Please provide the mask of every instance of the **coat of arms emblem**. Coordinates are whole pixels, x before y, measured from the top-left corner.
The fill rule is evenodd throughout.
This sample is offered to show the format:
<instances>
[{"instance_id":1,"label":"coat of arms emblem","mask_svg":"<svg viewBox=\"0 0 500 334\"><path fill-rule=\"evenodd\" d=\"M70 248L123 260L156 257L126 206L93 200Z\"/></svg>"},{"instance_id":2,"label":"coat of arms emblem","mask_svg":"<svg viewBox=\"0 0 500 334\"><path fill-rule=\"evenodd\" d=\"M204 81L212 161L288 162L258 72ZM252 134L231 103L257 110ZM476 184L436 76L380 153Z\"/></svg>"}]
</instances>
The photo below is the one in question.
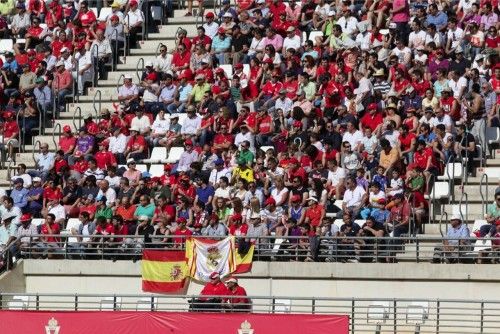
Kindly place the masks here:
<instances>
[{"instance_id":1,"label":"coat of arms emblem","mask_svg":"<svg viewBox=\"0 0 500 334\"><path fill-rule=\"evenodd\" d=\"M58 322L55 318L52 317L48 322L46 326L45 327L45 333L48 334L58 334L60 329L60 325L59 327Z\"/></svg>"},{"instance_id":2,"label":"coat of arms emblem","mask_svg":"<svg viewBox=\"0 0 500 334\"><path fill-rule=\"evenodd\" d=\"M222 256L218 248L216 247L211 247L207 249L207 264L209 268L213 270L217 268L219 264L219 262L222 257Z\"/></svg>"},{"instance_id":3,"label":"coat of arms emblem","mask_svg":"<svg viewBox=\"0 0 500 334\"><path fill-rule=\"evenodd\" d=\"M251 328L251 324L246 320L240 325L240 329L238 329L238 334L254 334L254 330Z\"/></svg>"},{"instance_id":4,"label":"coat of arms emblem","mask_svg":"<svg viewBox=\"0 0 500 334\"><path fill-rule=\"evenodd\" d=\"M170 272L170 276L171 280L179 280L181 277L182 273L182 269L180 265L174 265L171 270Z\"/></svg>"}]
</instances>

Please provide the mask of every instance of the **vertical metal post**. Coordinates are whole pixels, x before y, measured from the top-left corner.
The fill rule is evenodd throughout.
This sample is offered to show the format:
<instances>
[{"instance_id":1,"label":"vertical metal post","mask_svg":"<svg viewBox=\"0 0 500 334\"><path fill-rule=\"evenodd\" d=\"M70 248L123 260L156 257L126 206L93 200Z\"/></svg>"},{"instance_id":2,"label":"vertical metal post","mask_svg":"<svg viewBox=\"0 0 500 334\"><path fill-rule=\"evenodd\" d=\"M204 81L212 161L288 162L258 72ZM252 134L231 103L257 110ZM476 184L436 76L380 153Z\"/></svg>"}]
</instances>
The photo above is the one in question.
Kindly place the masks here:
<instances>
[{"instance_id":1,"label":"vertical metal post","mask_svg":"<svg viewBox=\"0 0 500 334\"><path fill-rule=\"evenodd\" d=\"M155 305L154 301L154 298L155 297L151 296L151 311L155 311L155 310L154 303Z\"/></svg>"},{"instance_id":2,"label":"vertical metal post","mask_svg":"<svg viewBox=\"0 0 500 334\"><path fill-rule=\"evenodd\" d=\"M39 311L39 296L40 295L36 294L35 301L35 307L36 311Z\"/></svg>"},{"instance_id":3,"label":"vertical metal post","mask_svg":"<svg viewBox=\"0 0 500 334\"><path fill-rule=\"evenodd\" d=\"M418 263L420 262L419 249L419 238L415 238L416 255L416 262Z\"/></svg>"},{"instance_id":4,"label":"vertical metal post","mask_svg":"<svg viewBox=\"0 0 500 334\"><path fill-rule=\"evenodd\" d=\"M440 332L440 300L438 299L436 303L436 334L439 334Z\"/></svg>"},{"instance_id":5,"label":"vertical metal post","mask_svg":"<svg viewBox=\"0 0 500 334\"><path fill-rule=\"evenodd\" d=\"M356 299L352 298L351 305L351 320L350 318L351 324L351 333L355 334L355 300Z\"/></svg>"},{"instance_id":6,"label":"vertical metal post","mask_svg":"<svg viewBox=\"0 0 500 334\"><path fill-rule=\"evenodd\" d=\"M312 303L312 314L313 314L317 313L315 311L315 298L313 298L311 299Z\"/></svg>"},{"instance_id":7,"label":"vertical metal post","mask_svg":"<svg viewBox=\"0 0 500 334\"><path fill-rule=\"evenodd\" d=\"M483 333L484 331L484 301L481 302L480 319L480 333Z\"/></svg>"},{"instance_id":8,"label":"vertical metal post","mask_svg":"<svg viewBox=\"0 0 500 334\"><path fill-rule=\"evenodd\" d=\"M272 304L271 313L273 313L274 315L275 311L275 299L273 296L272 300Z\"/></svg>"},{"instance_id":9,"label":"vertical metal post","mask_svg":"<svg viewBox=\"0 0 500 334\"><path fill-rule=\"evenodd\" d=\"M74 310L77 311L78 311L78 305L79 299L77 294L75 294L74 299Z\"/></svg>"},{"instance_id":10,"label":"vertical metal post","mask_svg":"<svg viewBox=\"0 0 500 334\"><path fill-rule=\"evenodd\" d=\"M117 299L116 295L113 295L113 310L116 311L117 309Z\"/></svg>"},{"instance_id":11,"label":"vertical metal post","mask_svg":"<svg viewBox=\"0 0 500 334\"><path fill-rule=\"evenodd\" d=\"M393 325L394 333L397 333L397 302L395 298L393 301Z\"/></svg>"}]
</instances>

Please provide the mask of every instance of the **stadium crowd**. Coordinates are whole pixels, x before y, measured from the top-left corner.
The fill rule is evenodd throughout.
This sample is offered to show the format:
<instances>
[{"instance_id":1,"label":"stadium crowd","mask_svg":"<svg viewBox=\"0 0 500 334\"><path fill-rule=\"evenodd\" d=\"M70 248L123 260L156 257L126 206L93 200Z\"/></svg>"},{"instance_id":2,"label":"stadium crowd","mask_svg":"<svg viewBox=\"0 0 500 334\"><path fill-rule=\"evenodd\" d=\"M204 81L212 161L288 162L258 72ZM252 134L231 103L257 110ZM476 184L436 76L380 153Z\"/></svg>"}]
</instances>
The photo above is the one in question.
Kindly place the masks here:
<instances>
[{"instance_id":1,"label":"stadium crowd","mask_svg":"<svg viewBox=\"0 0 500 334\"><path fill-rule=\"evenodd\" d=\"M79 130L64 125L56 153L50 152L48 143L41 143L35 170L19 164L12 178L13 189L3 196L0 241L4 246L16 239L21 246L27 234L56 235L67 229L67 218L80 218L80 224L70 228L69 233L79 235L77 250L98 235L144 235L144 242L161 247L172 241L178 244L188 235L245 236L250 239L268 235L300 237L287 246L309 252L305 260L317 260L314 236L400 236L419 230L428 219L428 195L437 175L441 175L447 162L466 160L467 173L473 174L476 156L489 156L490 152L485 138L485 127L499 127L500 63L499 62L498 1L224 1L217 15L207 10L195 37L180 28L175 50L159 45L159 56L146 60L141 80L134 82L133 76L125 74L113 110L101 109L99 120L88 114ZM30 131L44 125L39 123L65 111L66 99L75 90L79 94L85 94L85 83L106 77L106 63L120 61L116 49L136 47L145 16L136 0L111 3L112 13L98 20L86 1L0 0L0 34L13 41L13 50L3 50L5 59L1 65L3 148L12 160L21 138L29 142ZM167 148L167 157L179 147L184 148L177 161L163 165L163 174L137 170L137 164L150 157L154 148ZM58 247L59 238L53 236L39 238L40 247ZM499 220L500 201L494 202L490 224ZM30 225L33 216L47 219L37 227ZM337 214L345 223L340 227L332 222ZM28 138L18 136L22 127Z\"/></svg>"}]
</instances>

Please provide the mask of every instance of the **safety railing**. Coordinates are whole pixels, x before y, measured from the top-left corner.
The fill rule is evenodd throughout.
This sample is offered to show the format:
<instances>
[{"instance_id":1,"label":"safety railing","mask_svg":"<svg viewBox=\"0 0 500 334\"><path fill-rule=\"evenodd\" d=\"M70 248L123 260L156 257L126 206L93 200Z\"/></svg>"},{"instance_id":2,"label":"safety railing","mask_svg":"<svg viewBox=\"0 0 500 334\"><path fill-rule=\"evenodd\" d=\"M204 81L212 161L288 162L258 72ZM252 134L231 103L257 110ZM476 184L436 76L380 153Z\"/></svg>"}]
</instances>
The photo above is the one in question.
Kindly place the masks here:
<instances>
[{"instance_id":1,"label":"safety railing","mask_svg":"<svg viewBox=\"0 0 500 334\"><path fill-rule=\"evenodd\" d=\"M468 198L468 194L464 191L463 191L460 198L459 203L459 212L461 219L466 221L467 222L468 222L469 204ZM463 206L465 202L465 214L464 216L463 210Z\"/></svg>"},{"instance_id":2,"label":"safety railing","mask_svg":"<svg viewBox=\"0 0 500 334\"><path fill-rule=\"evenodd\" d=\"M141 77L145 67L145 61L143 57L142 57L138 59L136 66L136 76L139 82L141 81Z\"/></svg>"},{"instance_id":3,"label":"safety railing","mask_svg":"<svg viewBox=\"0 0 500 334\"><path fill-rule=\"evenodd\" d=\"M119 93L119 89L121 85L122 81L125 77L125 75L123 74L121 74L118 79L117 81L116 88L117 93Z\"/></svg>"},{"instance_id":4,"label":"safety railing","mask_svg":"<svg viewBox=\"0 0 500 334\"><path fill-rule=\"evenodd\" d=\"M100 118L100 113L102 106L102 94L101 90L96 90L93 97L93 108L95 115L95 119L97 122ZM98 99L96 99L97 97L98 95Z\"/></svg>"},{"instance_id":5,"label":"safety railing","mask_svg":"<svg viewBox=\"0 0 500 334\"><path fill-rule=\"evenodd\" d=\"M38 168L38 164L35 155L35 151L38 147L38 153L41 150L40 145L41 147L41 142L40 140L36 140L33 144L32 151L32 158L34 162L36 168Z\"/></svg>"},{"instance_id":6,"label":"safety railing","mask_svg":"<svg viewBox=\"0 0 500 334\"><path fill-rule=\"evenodd\" d=\"M52 140L55 148L59 147L58 146L59 141L61 137L62 128L60 123L56 123L53 128L52 135ZM57 135L58 140L56 142L56 133Z\"/></svg>"},{"instance_id":7,"label":"safety railing","mask_svg":"<svg viewBox=\"0 0 500 334\"><path fill-rule=\"evenodd\" d=\"M41 129L42 129L41 134L45 134L45 130L47 123L47 114L49 111L45 105L46 95L44 91L41 91L42 98L43 104L39 102L41 101L37 101L37 107L39 111L39 118ZM52 111L51 115L52 119L51 122L54 122L55 118L54 112Z\"/></svg>"},{"instance_id":8,"label":"safety railing","mask_svg":"<svg viewBox=\"0 0 500 334\"><path fill-rule=\"evenodd\" d=\"M343 298L276 296L259 296L249 295L249 307L238 312L261 314L292 314L345 315L349 317L349 333L418 333L423 334L450 333L473 333L496 334L500 331L500 319L498 315L500 301L493 300L403 298ZM106 294L16 293L0 293L0 308L6 310L49 311L139 311L180 312L196 312L200 311L232 313L236 305L231 303L231 296L204 296L207 300L202 303L198 295L164 295Z\"/></svg>"},{"instance_id":9,"label":"safety railing","mask_svg":"<svg viewBox=\"0 0 500 334\"><path fill-rule=\"evenodd\" d=\"M179 31L183 30L183 28L182 27L178 27L176 31L174 37L175 35L175 49L177 49L178 45L178 41L179 41L178 37Z\"/></svg>"},{"instance_id":10,"label":"safety railing","mask_svg":"<svg viewBox=\"0 0 500 334\"><path fill-rule=\"evenodd\" d=\"M293 261L316 262L360 262L364 263L381 262L393 263L401 261L410 262L463 263L487 262L494 263L500 262L500 247L494 246L500 242L499 238L490 237L479 239L467 235L461 238L409 236L401 237L360 237L338 236L333 237L317 236L270 236L251 238L236 238L238 249L244 254L242 243L251 242L254 246L253 261L277 261L284 262ZM18 257L30 258L74 259L139 260L144 249L185 250L185 238L178 236L169 236L161 235L148 237L131 235L74 235L65 229L62 235L30 235L22 238ZM195 238L206 238L201 235Z\"/></svg>"},{"instance_id":11,"label":"safety railing","mask_svg":"<svg viewBox=\"0 0 500 334\"><path fill-rule=\"evenodd\" d=\"M489 186L488 176L485 172L481 177L480 182L480 186L479 190L481 198L482 217L483 216L484 217L486 209L486 207L489 202L489 194L488 190ZM485 185L486 191L482 190ZM486 181L486 182L483 181L487 180Z\"/></svg>"},{"instance_id":12,"label":"safety railing","mask_svg":"<svg viewBox=\"0 0 500 334\"><path fill-rule=\"evenodd\" d=\"M91 53L91 60L93 68L92 79L92 88L96 88L98 79L97 81L98 74L97 76L98 71L99 61L99 47L97 44L93 44L90 51Z\"/></svg>"},{"instance_id":13,"label":"safety railing","mask_svg":"<svg viewBox=\"0 0 500 334\"><path fill-rule=\"evenodd\" d=\"M53 95L52 99L52 103L53 109L54 119L59 118L59 95L57 90L52 90L52 95ZM56 85L56 87L59 87L59 77L55 76L57 77L54 77L54 81Z\"/></svg>"},{"instance_id":14,"label":"safety railing","mask_svg":"<svg viewBox=\"0 0 500 334\"><path fill-rule=\"evenodd\" d=\"M81 107L76 107L73 113L73 114L72 122L74 127L78 132L82 124L82 112ZM76 121L78 118L78 125L77 125ZM77 119L76 115L78 115L78 117Z\"/></svg>"},{"instance_id":15,"label":"safety railing","mask_svg":"<svg viewBox=\"0 0 500 334\"><path fill-rule=\"evenodd\" d=\"M75 65L76 73L76 78L74 82L74 90L73 88L74 94L74 100L77 104L79 101L80 93L79 86L78 88L80 78L79 67L79 62L77 61ZM84 84L84 82L82 82L82 87Z\"/></svg>"},{"instance_id":16,"label":"safety railing","mask_svg":"<svg viewBox=\"0 0 500 334\"><path fill-rule=\"evenodd\" d=\"M24 152L25 150L25 141L26 131L24 130L25 128L25 118L23 115L22 122L22 127L19 132L18 135L19 147L20 151ZM19 120L21 112L19 110L16 114L16 123L19 127L20 122Z\"/></svg>"},{"instance_id":17,"label":"safety railing","mask_svg":"<svg viewBox=\"0 0 500 334\"><path fill-rule=\"evenodd\" d=\"M443 237L447 234L448 228L448 213L444 211L443 211L440 216L439 223L439 230L442 237ZM444 221L445 221L444 226L445 224L445 230L443 234L443 216L446 217Z\"/></svg>"}]
</instances>

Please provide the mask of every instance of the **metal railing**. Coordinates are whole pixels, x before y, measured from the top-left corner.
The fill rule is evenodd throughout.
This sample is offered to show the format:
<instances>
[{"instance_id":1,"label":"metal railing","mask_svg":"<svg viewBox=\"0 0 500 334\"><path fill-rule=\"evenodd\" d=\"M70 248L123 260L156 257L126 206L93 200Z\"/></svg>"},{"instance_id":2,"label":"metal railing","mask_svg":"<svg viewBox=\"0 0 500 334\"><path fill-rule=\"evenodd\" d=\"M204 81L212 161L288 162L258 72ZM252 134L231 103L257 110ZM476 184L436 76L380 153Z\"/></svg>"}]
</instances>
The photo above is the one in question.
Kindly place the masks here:
<instances>
[{"instance_id":1,"label":"metal railing","mask_svg":"<svg viewBox=\"0 0 500 334\"><path fill-rule=\"evenodd\" d=\"M116 87L117 93L119 93L119 89L121 85L122 80L126 77L125 76L124 74L121 74L118 79L117 82Z\"/></svg>"},{"instance_id":2,"label":"metal railing","mask_svg":"<svg viewBox=\"0 0 500 334\"><path fill-rule=\"evenodd\" d=\"M318 262L361 262L365 263L380 262L394 263L400 261L411 262L460 263L489 262L493 263L500 262L500 248L495 248L494 244L499 238L488 238L478 239L467 236L462 238L408 236L400 237L353 237L343 236L329 237L315 236L289 237L268 236L255 238L237 238L236 243L253 242L254 248L253 260L258 261L278 261L282 262L293 261ZM65 230L63 235L33 235L23 237L19 250L19 256L26 258L92 259L139 260L144 249L185 250L185 238L180 236L171 236L159 235L146 239L142 236L126 235L72 235L70 231ZM196 238L207 238L198 235Z\"/></svg>"},{"instance_id":3,"label":"metal railing","mask_svg":"<svg viewBox=\"0 0 500 334\"><path fill-rule=\"evenodd\" d=\"M97 85L97 82L99 62L99 46L95 43L91 48L90 52L91 54L91 60L93 68L92 79L92 86L93 90Z\"/></svg>"},{"instance_id":4,"label":"metal railing","mask_svg":"<svg viewBox=\"0 0 500 334\"><path fill-rule=\"evenodd\" d=\"M22 124L23 125L18 134L19 148L20 151L24 152L25 150L25 137L26 133L25 128L25 118L23 115L23 119ZM19 121L20 113L22 112L18 111L16 114L16 123L19 127L20 122ZM13 159L13 157L10 158Z\"/></svg>"},{"instance_id":5,"label":"metal railing","mask_svg":"<svg viewBox=\"0 0 500 334\"><path fill-rule=\"evenodd\" d=\"M489 194L488 189L489 187L488 176L485 172L481 177L480 182L480 186L479 190L481 198L481 200L482 216L484 217L487 204L489 203ZM485 185L486 190L484 193L483 189L483 186ZM486 182L483 181L486 180Z\"/></svg>"},{"instance_id":6,"label":"metal railing","mask_svg":"<svg viewBox=\"0 0 500 334\"><path fill-rule=\"evenodd\" d=\"M145 61L143 57L142 57L138 59L136 66L136 76L139 82L141 81L142 72L144 71L145 65ZM140 68L140 73L139 71Z\"/></svg>"},{"instance_id":7,"label":"metal railing","mask_svg":"<svg viewBox=\"0 0 500 334\"><path fill-rule=\"evenodd\" d=\"M79 131L80 126L81 128L82 120L82 113L81 106L80 108L79 106L75 108L73 115L72 121L73 125L77 132L78 131ZM77 127L76 120L76 116L78 113L78 125Z\"/></svg>"},{"instance_id":8,"label":"metal railing","mask_svg":"<svg viewBox=\"0 0 500 334\"><path fill-rule=\"evenodd\" d=\"M473 333L496 334L500 332L500 300L429 299L423 298L341 298L274 296L255 296L249 295L249 304L243 304L247 307L246 313L263 314L292 314L345 315L349 316L349 333L431 333L450 334ZM177 312L196 312L201 310L216 313L233 313L229 299L234 296L203 296L210 299L200 308L199 295L111 294L92 294L0 293L0 309L39 311L142 311Z\"/></svg>"},{"instance_id":9,"label":"metal railing","mask_svg":"<svg viewBox=\"0 0 500 334\"><path fill-rule=\"evenodd\" d=\"M102 94L101 90L96 90L93 97L93 107L95 115L95 120L98 121L99 121L100 117L100 113L102 106ZM97 103L98 107L96 107L96 100L97 94L99 97Z\"/></svg>"},{"instance_id":10,"label":"metal railing","mask_svg":"<svg viewBox=\"0 0 500 334\"><path fill-rule=\"evenodd\" d=\"M52 135L52 140L55 148L57 149L59 141L61 137L62 128L60 123L56 123L53 128ZM56 143L56 141L55 137L57 132L58 141Z\"/></svg>"}]
</instances>

